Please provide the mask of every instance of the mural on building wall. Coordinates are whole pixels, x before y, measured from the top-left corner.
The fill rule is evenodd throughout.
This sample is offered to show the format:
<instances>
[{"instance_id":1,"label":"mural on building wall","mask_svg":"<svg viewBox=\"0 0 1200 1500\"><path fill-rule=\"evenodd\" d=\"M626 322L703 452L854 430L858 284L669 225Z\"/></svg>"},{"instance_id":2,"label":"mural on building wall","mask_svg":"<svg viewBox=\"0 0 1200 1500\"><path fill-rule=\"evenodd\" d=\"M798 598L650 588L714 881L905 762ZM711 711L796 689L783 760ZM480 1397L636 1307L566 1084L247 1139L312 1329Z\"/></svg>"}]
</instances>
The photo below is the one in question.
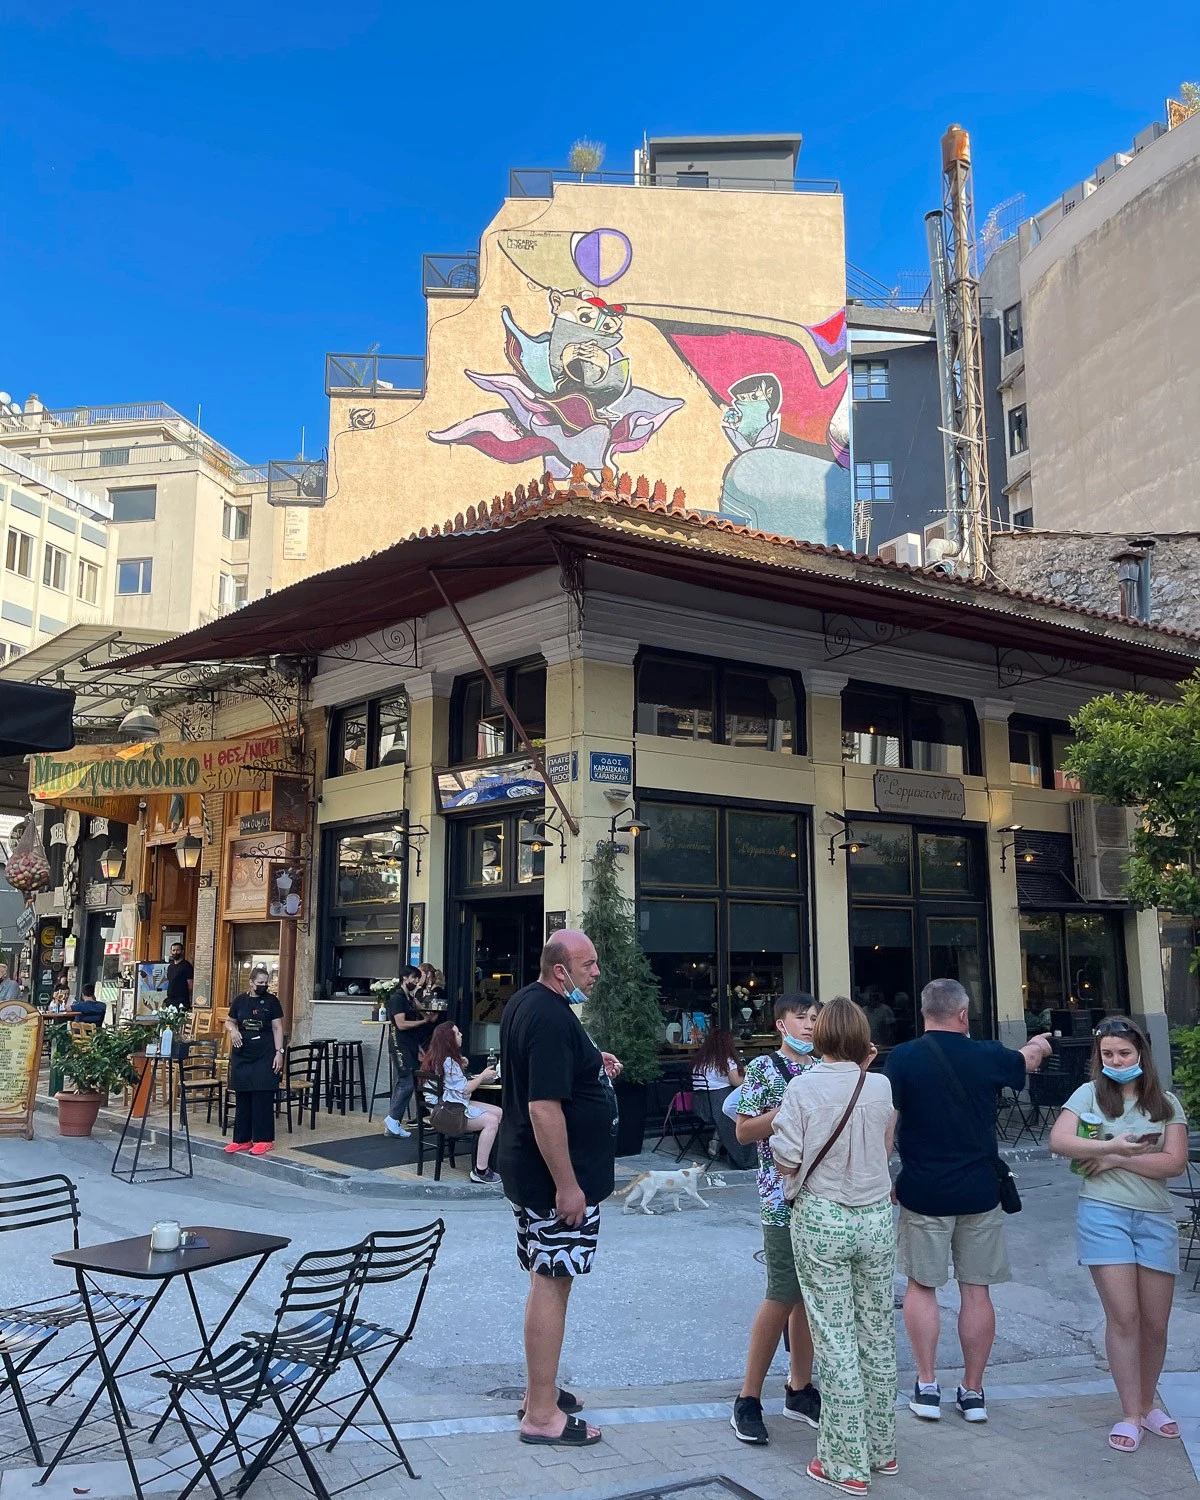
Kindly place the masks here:
<instances>
[{"instance_id":1,"label":"mural on building wall","mask_svg":"<svg viewBox=\"0 0 1200 1500\"><path fill-rule=\"evenodd\" d=\"M505 306L500 313L508 369L495 374L465 370L473 384L503 403L427 435L436 443L467 445L505 464L540 460L555 478L565 478L579 462L594 480L603 466L620 472L627 454L639 452L701 386L711 399L713 428L728 444L730 459L708 495L689 490L688 503L758 529L848 548L853 544L844 308L811 327L746 312L610 301L600 293L622 279L635 263L635 247L621 229L500 231L498 246L523 275L547 294L546 326L528 332ZM660 393L635 383L630 359L621 345L631 318L656 328L679 363L677 388Z\"/></svg>"}]
</instances>

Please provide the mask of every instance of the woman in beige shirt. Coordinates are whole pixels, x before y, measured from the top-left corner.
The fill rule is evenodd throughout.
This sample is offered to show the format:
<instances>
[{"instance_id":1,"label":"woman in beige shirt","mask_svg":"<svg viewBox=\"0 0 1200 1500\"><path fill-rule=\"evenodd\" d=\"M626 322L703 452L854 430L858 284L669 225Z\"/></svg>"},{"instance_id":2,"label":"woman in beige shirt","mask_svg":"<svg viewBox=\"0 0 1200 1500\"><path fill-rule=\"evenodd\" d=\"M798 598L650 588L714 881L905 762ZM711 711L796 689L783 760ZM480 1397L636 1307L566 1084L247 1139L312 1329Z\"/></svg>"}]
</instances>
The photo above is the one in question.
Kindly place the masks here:
<instances>
[{"instance_id":1,"label":"woman in beige shirt","mask_svg":"<svg viewBox=\"0 0 1200 1500\"><path fill-rule=\"evenodd\" d=\"M859 1005L839 996L827 1004L817 1020L813 1042L823 1061L789 1084L773 1128L770 1145L792 1207L792 1243L821 1376L822 1402L817 1455L807 1467L810 1477L849 1494L867 1494L872 1472L897 1474L895 1423L897 1375L893 1295L895 1246L888 1161L892 1145L892 1095L886 1076L864 1071L874 1055L869 1023ZM838 1131L853 1098L853 1110Z\"/></svg>"}]
</instances>

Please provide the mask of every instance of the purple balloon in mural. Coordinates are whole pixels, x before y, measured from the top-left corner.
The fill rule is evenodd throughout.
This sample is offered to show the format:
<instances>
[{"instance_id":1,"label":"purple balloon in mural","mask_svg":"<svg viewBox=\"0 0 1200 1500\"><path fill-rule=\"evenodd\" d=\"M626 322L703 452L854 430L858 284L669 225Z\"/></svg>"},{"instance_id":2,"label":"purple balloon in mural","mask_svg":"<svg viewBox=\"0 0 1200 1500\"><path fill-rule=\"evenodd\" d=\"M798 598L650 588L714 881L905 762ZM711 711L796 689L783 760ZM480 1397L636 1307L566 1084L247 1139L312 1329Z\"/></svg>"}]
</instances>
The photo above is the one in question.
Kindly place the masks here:
<instances>
[{"instance_id":1,"label":"purple balloon in mural","mask_svg":"<svg viewBox=\"0 0 1200 1500\"><path fill-rule=\"evenodd\" d=\"M624 275L632 261L632 245L624 233L614 228L601 228L573 236L571 244L574 264L586 281L596 288L607 287Z\"/></svg>"}]
</instances>

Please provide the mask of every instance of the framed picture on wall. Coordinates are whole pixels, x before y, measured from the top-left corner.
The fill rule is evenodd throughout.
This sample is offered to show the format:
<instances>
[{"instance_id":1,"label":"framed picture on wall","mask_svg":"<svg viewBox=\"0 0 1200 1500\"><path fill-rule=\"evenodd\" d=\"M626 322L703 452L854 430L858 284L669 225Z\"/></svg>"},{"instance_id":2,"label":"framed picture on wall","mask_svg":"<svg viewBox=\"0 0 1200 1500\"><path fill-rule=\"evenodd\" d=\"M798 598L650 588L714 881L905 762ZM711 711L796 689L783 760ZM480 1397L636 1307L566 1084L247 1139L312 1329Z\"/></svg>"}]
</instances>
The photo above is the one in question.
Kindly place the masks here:
<instances>
[{"instance_id":1,"label":"framed picture on wall","mask_svg":"<svg viewBox=\"0 0 1200 1500\"><path fill-rule=\"evenodd\" d=\"M161 953L161 960L164 964L169 960L171 948L177 943L182 946L186 946L186 933L184 929L163 928L162 932Z\"/></svg>"},{"instance_id":2,"label":"framed picture on wall","mask_svg":"<svg viewBox=\"0 0 1200 1500\"><path fill-rule=\"evenodd\" d=\"M289 860L275 860L268 863L268 883L269 913L271 917L289 920L296 919L303 915L304 905L304 869L300 863Z\"/></svg>"},{"instance_id":3,"label":"framed picture on wall","mask_svg":"<svg viewBox=\"0 0 1200 1500\"><path fill-rule=\"evenodd\" d=\"M408 948L408 963L416 968L422 963L424 955L425 903L411 903L409 907Z\"/></svg>"}]
</instances>

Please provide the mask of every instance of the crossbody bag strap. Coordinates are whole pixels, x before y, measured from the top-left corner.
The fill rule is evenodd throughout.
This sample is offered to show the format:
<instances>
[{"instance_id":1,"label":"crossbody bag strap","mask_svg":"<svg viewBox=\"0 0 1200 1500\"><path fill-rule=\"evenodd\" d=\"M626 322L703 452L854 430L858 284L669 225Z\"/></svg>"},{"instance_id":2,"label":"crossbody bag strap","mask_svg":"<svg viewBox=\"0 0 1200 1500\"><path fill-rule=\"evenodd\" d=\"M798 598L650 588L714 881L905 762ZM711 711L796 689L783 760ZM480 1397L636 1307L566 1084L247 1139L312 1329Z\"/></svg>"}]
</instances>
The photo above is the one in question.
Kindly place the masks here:
<instances>
[{"instance_id":1,"label":"crossbody bag strap","mask_svg":"<svg viewBox=\"0 0 1200 1500\"><path fill-rule=\"evenodd\" d=\"M957 1076L937 1044L926 1034L923 1038L956 1097L967 1119L968 1124L976 1138L976 1143L989 1158L997 1155L996 1144L989 1142L982 1130L982 1124L978 1111L974 1106Z\"/></svg>"},{"instance_id":2,"label":"crossbody bag strap","mask_svg":"<svg viewBox=\"0 0 1200 1500\"><path fill-rule=\"evenodd\" d=\"M866 1069L860 1067L860 1074L847 1106L836 1127L805 1172L797 1189L799 1193L841 1135L847 1125L865 1085Z\"/></svg>"}]
</instances>

